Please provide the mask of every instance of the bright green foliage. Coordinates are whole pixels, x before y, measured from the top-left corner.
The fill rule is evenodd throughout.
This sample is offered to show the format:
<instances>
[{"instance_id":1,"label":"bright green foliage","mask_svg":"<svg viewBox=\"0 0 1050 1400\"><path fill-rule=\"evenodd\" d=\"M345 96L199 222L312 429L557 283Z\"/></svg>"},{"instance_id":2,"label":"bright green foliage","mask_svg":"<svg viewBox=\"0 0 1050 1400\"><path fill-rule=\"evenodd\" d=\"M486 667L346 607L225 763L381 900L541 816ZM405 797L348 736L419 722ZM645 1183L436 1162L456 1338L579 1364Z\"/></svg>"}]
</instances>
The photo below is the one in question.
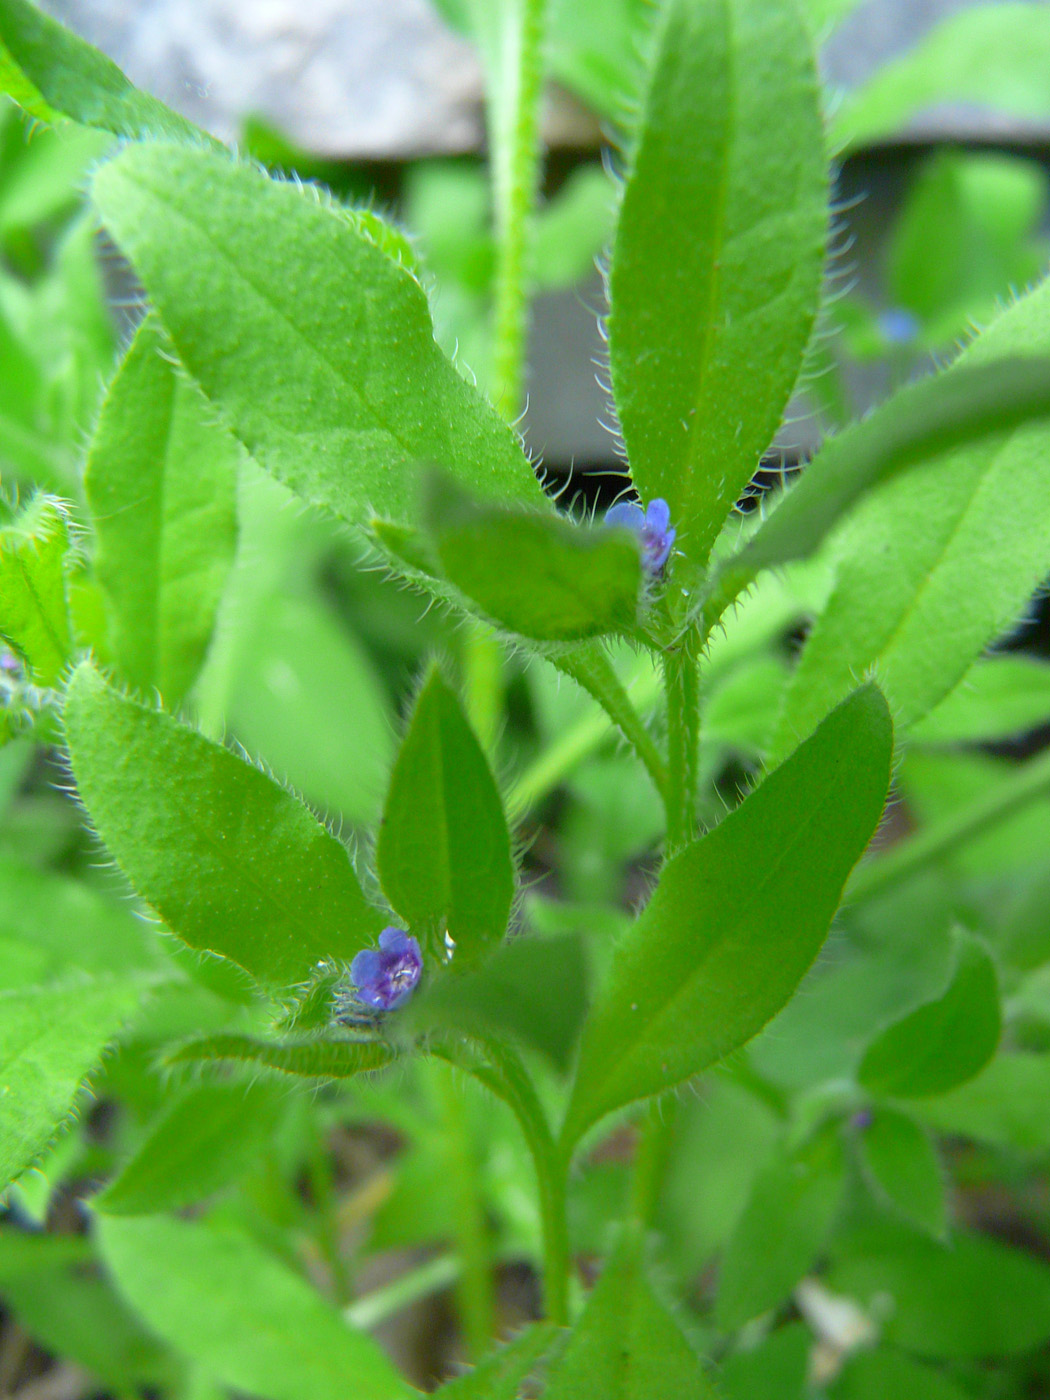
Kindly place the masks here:
<instances>
[{"instance_id":1,"label":"bright green foliage","mask_svg":"<svg viewBox=\"0 0 1050 1400\"><path fill-rule=\"evenodd\" d=\"M33 498L11 523L0 527L0 638L17 649L27 666L30 676L39 685L54 686L70 656L71 642L66 592L66 573L70 542L65 513L60 503L43 495Z\"/></svg>"},{"instance_id":2,"label":"bright green foliage","mask_svg":"<svg viewBox=\"0 0 1050 1400\"><path fill-rule=\"evenodd\" d=\"M517 937L498 949L480 969L458 976L443 977L412 1007L411 1022L486 1035L510 1036L545 1053L558 1068L566 1069L587 1008L587 964L580 938L569 934L554 938Z\"/></svg>"},{"instance_id":3,"label":"bright green foliage","mask_svg":"<svg viewBox=\"0 0 1050 1400\"><path fill-rule=\"evenodd\" d=\"M943 1373L896 1351L881 1348L876 1350L862 1350L849 1360L843 1374L830 1392L834 1400L908 1400L966 1400L967 1394Z\"/></svg>"},{"instance_id":4,"label":"bright green foliage","mask_svg":"<svg viewBox=\"0 0 1050 1400\"><path fill-rule=\"evenodd\" d=\"M770 775L720 826L667 862L648 907L618 949L607 988L588 1021L565 1132L570 1143L603 1114L631 1100L668 1089L725 1056L757 1032L788 1000L823 942L848 873L863 852L883 811L892 750L892 726L879 691L867 686L856 692L782 768ZM760 868L753 862L756 849L767 853Z\"/></svg>"},{"instance_id":5,"label":"bright green foliage","mask_svg":"<svg viewBox=\"0 0 1050 1400\"><path fill-rule=\"evenodd\" d=\"M893 1310L883 1323L883 1337L920 1356L937 1359L992 1358L1027 1351L1050 1338L1050 1267L1043 1261L985 1236L960 1233L943 1246L923 1235L883 1225L848 1238L839 1249L840 1258L827 1275L827 1286L834 1292L851 1296L865 1309L879 1296L892 1298Z\"/></svg>"},{"instance_id":6,"label":"bright green foliage","mask_svg":"<svg viewBox=\"0 0 1050 1400\"><path fill-rule=\"evenodd\" d=\"M211 138L156 99L137 90L110 59L36 7L30 0L0 0L0 90L7 92L32 115L48 121L60 116L128 138L178 138L196 143L210 142Z\"/></svg>"},{"instance_id":7,"label":"bright green foliage","mask_svg":"<svg viewBox=\"0 0 1050 1400\"><path fill-rule=\"evenodd\" d=\"M148 1214L175 1210L198 1201L234 1181L251 1166L273 1132L285 1094L266 1078L250 1083L234 1080L220 1080L194 1085L164 1109L135 1152L107 1188L93 1200L96 1207L110 1214Z\"/></svg>"},{"instance_id":8,"label":"bright green foliage","mask_svg":"<svg viewBox=\"0 0 1050 1400\"><path fill-rule=\"evenodd\" d=\"M1044 78L1050 58L1050 15L1043 6L1023 3L982 4L951 14L909 53L878 71L872 79L841 105L831 128L836 146L858 146L890 137L924 109L952 101L991 107L1001 113L1038 120L1050 114L1050 98Z\"/></svg>"},{"instance_id":9,"label":"bright green foliage","mask_svg":"<svg viewBox=\"0 0 1050 1400\"><path fill-rule=\"evenodd\" d=\"M825 1130L799 1151L777 1155L757 1177L747 1204L723 1253L716 1310L720 1327L730 1331L781 1302L814 1262L823 1247L841 1203L845 1181L845 1158L836 1128Z\"/></svg>"},{"instance_id":10,"label":"bright green foliage","mask_svg":"<svg viewBox=\"0 0 1050 1400\"><path fill-rule=\"evenodd\" d=\"M816 311L823 265L826 191L824 145L812 51L801 18L793 7L754 0L671 0L665 7L640 130L624 194L610 268L609 348L614 396L635 483L643 499L666 498L678 533L677 546L702 566L727 513L751 477L778 426L796 381Z\"/></svg>"},{"instance_id":11,"label":"bright green foliage","mask_svg":"<svg viewBox=\"0 0 1050 1400\"><path fill-rule=\"evenodd\" d=\"M641 1243L631 1232L610 1259L560 1359L551 1368L544 1400L714 1400L715 1393L695 1354L666 1305L657 1297L646 1275Z\"/></svg>"},{"instance_id":12,"label":"bright green foliage","mask_svg":"<svg viewBox=\"0 0 1050 1400\"><path fill-rule=\"evenodd\" d=\"M827 441L794 486L740 554L728 560L721 571L729 576L750 578L760 570L807 557L864 493L908 468L961 445L1013 429L1032 419L1050 418L1050 359L1011 358L999 363L972 366L962 365L951 374L930 377L901 391L876 412Z\"/></svg>"},{"instance_id":13,"label":"bright green foliage","mask_svg":"<svg viewBox=\"0 0 1050 1400\"><path fill-rule=\"evenodd\" d=\"M757 1346L746 1346L732 1353L721 1362L718 1372L719 1393L727 1400L800 1400L804 1397L812 1335L804 1323L796 1322L778 1328L767 1334Z\"/></svg>"},{"instance_id":14,"label":"bright green foliage","mask_svg":"<svg viewBox=\"0 0 1050 1400\"><path fill-rule=\"evenodd\" d=\"M1012 625L1050 566L1050 498L1043 489L1047 442L1045 426L1034 423L946 452L921 469L889 482L859 506L835 538L837 581L830 600L810 634L786 698L774 752L782 756L860 676L874 667L901 728L920 718L952 689L986 645ZM1044 284L1005 311L944 376L944 386L956 374L1017 356L1044 353L1050 345L1046 329L1050 284ZM1023 513L1016 510L1018 499L1027 502Z\"/></svg>"},{"instance_id":15,"label":"bright green foliage","mask_svg":"<svg viewBox=\"0 0 1050 1400\"><path fill-rule=\"evenodd\" d=\"M938 745L1003 740L1050 722L1050 666L1034 657L1020 654L1003 655L977 661L956 687L933 711L910 729L912 742Z\"/></svg>"},{"instance_id":16,"label":"bright green foliage","mask_svg":"<svg viewBox=\"0 0 1050 1400\"><path fill-rule=\"evenodd\" d=\"M170 348L154 317L142 324L107 395L86 468L85 488L96 532L95 570L107 596L111 628L109 654L122 679L142 694L160 693L169 706L175 706L193 683L203 659L236 546L236 469L239 450L235 441L214 423L214 412L172 362Z\"/></svg>"},{"instance_id":17,"label":"bright green foliage","mask_svg":"<svg viewBox=\"0 0 1050 1400\"><path fill-rule=\"evenodd\" d=\"M379 915L366 904L346 850L299 801L259 769L161 711L129 699L113 688L86 662L75 673L66 696L66 733L77 790L99 835L138 892L185 943L236 961L265 986L280 987L305 977L316 962L326 957L349 958L371 938L380 923Z\"/></svg>"},{"instance_id":18,"label":"bright green foliage","mask_svg":"<svg viewBox=\"0 0 1050 1400\"><path fill-rule=\"evenodd\" d=\"M456 956L471 962L504 936L514 891L514 873L508 830L499 794L485 757L455 695L436 668L430 672L419 695L392 774L377 850L379 875L387 898L413 929L425 934L434 953L442 946L446 930L456 944Z\"/></svg>"},{"instance_id":19,"label":"bright green foliage","mask_svg":"<svg viewBox=\"0 0 1050 1400\"><path fill-rule=\"evenodd\" d=\"M383 1042L346 1039L308 1039L281 1041L265 1041L244 1035L230 1033L201 1037L177 1047L169 1057L170 1063L223 1062L255 1064L295 1077L317 1079L349 1078L364 1072L384 1068L395 1059L395 1051Z\"/></svg>"},{"instance_id":20,"label":"bright green foliage","mask_svg":"<svg viewBox=\"0 0 1050 1400\"><path fill-rule=\"evenodd\" d=\"M141 1001L145 985L142 979L90 978L86 976L53 983L0 991L0 1185L6 1185L42 1151L73 1108L79 1086Z\"/></svg>"},{"instance_id":21,"label":"bright green foliage","mask_svg":"<svg viewBox=\"0 0 1050 1400\"><path fill-rule=\"evenodd\" d=\"M974 1078L945 1095L915 1103L915 1109L930 1126L941 1132L965 1137L1023 1152L1044 1152L1050 1149L1050 1117L1045 1110L1050 1093L1050 1056L1014 1053L998 1055Z\"/></svg>"},{"instance_id":22,"label":"bright green foliage","mask_svg":"<svg viewBox=\"0 0 1050 1400\"><path fill-rule=\"evenodd\" d=\"M428 497L428 526L436 555L445 576L497 626L537 641L572 641L636 628L642 560L635 540L627 531L582 527L553 516L481 506L447 491L435 480Z\"/></svg>"},{"instance_id":23,"label":"bright green foliage","mask_svg":"<svg viewBox=\"0 0 1050 1400\"><path fill-rule=\"evenodd\" d=\"M96 175L92 192L108 229L134 264L185 366L253 457L298 494L359 525L375 514L410 519L416 498L416 463L440 463L477 494L540 506L545 498L513 432L453 368L434 343L426 295L414 276L379 248L358 222L316 190L274 180L217 153L156 143L128 147Z\"/></svg>"},{"instance_id":24,"label":"bright green foliage","mask_svg":"<svg viewBox=\"0 0 1050 1400\"><path fill-rule=\"evenodd\" d=\"M556 1329L549 1324L533 1324L505 1346L483 1360L470 1372L447 1383L435 1392L445 1400L518 1400L523 1383L531 1376L552 1346L556 1338Z\"/></svg>"},{"instance_id":25,"label":"bright green foliage","mask_svg":"<svg viewBox=\"0 0 1050 1400\"><path fill-rule=\"evenodd\" d=\"M106 1217L98 1225L102 1255L122 1294L155 1334L231 1388L270 1400L347 1400L400 1400L415 1393L401 1378L375 1342L351 1328L325 1300L289 1268L246 1237L220 1233L205 1226L163 1217L126 1218Z\"/></svg>"},{"instance_id":26,"label":"bright green foliage","mask_svg":"<svg viewBox=\"0 0 1050 1400\"><path fill-rule=\"evenodd\" d=\"M955 965L949 984L941 996L922 1005L888 1027L870 1044L859 1069L860 1082L873 1093L903 1098L922 1097L944 1093L974 1077L994 1055L1001 1031L998 983L994 964L980 943L970 935L957 932Z\"/></svg>"},{"instance_id":27,"label":"bright green foliage","mask_svg":"<svg viewBox=\"0 0 1050 1400\"><path fill-rule=\"evenodd\" d=\"M928 1134L913 1118L881 1105L875 1110L872 1121L862 1130L859 1140L860 1157L877 1194L911 1222L938 1238L944 1237L948 1225L944 1174L936 1149Z\"/></svg>"}]
</instances>

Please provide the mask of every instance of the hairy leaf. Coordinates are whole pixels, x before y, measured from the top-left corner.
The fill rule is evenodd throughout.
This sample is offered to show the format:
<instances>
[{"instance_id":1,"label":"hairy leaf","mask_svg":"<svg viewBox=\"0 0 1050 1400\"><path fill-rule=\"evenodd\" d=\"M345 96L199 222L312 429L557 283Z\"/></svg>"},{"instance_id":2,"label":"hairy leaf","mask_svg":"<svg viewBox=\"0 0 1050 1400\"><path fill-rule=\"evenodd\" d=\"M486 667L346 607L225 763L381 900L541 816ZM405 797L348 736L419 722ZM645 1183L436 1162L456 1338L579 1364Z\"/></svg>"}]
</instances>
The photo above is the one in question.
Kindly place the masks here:
<instances>
[{"instance_id":1,"label":"hairy leaf","mask_svg":"<svg viewBox=\"0 0 1050 1400\"><path fill-rule=\"evenodd\" d=\"M66 739L79 794L101 838L140 895L158 912L168 927L190 946L233 959L265 986L282 987L305 978L320 959L348 959L373 937L382 920L365 902L346 850L296 798L256 767L163 712L127 698L106 683L94 667L84 662L75 672L67 694L65 713Z\"/></svg>"},{"instance_id":2,"label":"hairy leaf","mask_svg":"<svg viewBox=\"0 0 1050 1400\"><path fill-rule=\"evenodd\" d=\"M240 1034L227 1033L201 1037L178 1046L168 1057L171 1064L224 1061L257 1064L291 1076L318 1079L348 1078L367 1071L383 1068L394 1061L395 1051L384 1042L344 1039L307 1039L283 1041L266 1041Z\"/></svg>"},{"instance_id":3,"label":"hairy leaf","mask_svg":"<svg viewBox=\"0 0 1050 1400\"><path fill-rule=\"evenodd\" d=\"M417 699L408 730L394 765L378 842L377 861L383 889L395 909L437 949L446 930L456 944L456 956L471 961L504 937L515 886L509 835L500 797L484 754L456 698L436 668L431 671Z\"/></svg>"},{"instance_id":4,"label":"hairy leaf","mask_svg":"<svg viewBox=\"0 0 1050 1400\"><path fill-rule=\"evenodd\" d=\"M752 475L777 428L796 381L818 304L824 254L826 178L818 89L810 43L801 17L792 6L757 0L672 0L664 7L638 139L625 189L610 267L609 347L614 396L635 483L643 499L666 498L679 533L678 546L702 566L727 513Z\"/></svg>"},{"instance_id":5,"label":"hairy leaf","mask_svg":"<svg viewBox=\"0 0 1050 1400\"><path fill-rule=\"evenodd\" d=\"M435 1393L444 1400L518 1400L522 1386L553 1346L558 1330L548 1323L534 1323L510 1342L482 1360L471 1371L440 1386Z\"/></svg>"},{"instance_id":6,"label":"hairy leaf","mask_svg":"<svg viewBox=\"0 0 1050 1400\"><path fill-rule=\"evenodd\" d=\"M646 910L617 949L607 989L588 1019L564 1134L570 1143L606 1112L635 1099L668 1089L727 1055L752 1036L788 1001L822 944L851 868L862 854L880 818L888 784L892 749L892 727L882 694L869 685L855 692L787 763L771 775L713 831L669 860Z\"/></svg>"},{"instance_id":7,"label":"hairy leaf","mask_svg":"<svg viewBox=\"0 0 1050 1400\"><path fill-rule=\"evenodd\" d=\"M103 219L141 277L176 347L181 361L257 461L296 493L354 523L364 524L375 514L410 520L417 504L416 463L441 463L460 482L482 496L542 507L545 497L513 431L447 361L434 341L426 295L414 276L382 250L357 219L314 189L274 180L217 153L154 143L127 148L97 173L92 192Z\"/></svg>"},{"instance_id":8,"label":"hairy leaf","mask_svg":"<svg viewBox=\"0 0 1050 1400\"><path fill-rule=\"evenodd\" d=\"M64 115L85 126L96 127L133 140L154 137L179 138L199 144L211 142L211 137L156 99L136 89L109 58L42 11L29 0L0 0L0 89L8 93L32 115L48 121Z\"/></svg>"},{"instance_id":9,"label":"hairy leaf","mask_svg":"<svg viewBox=\"0 0 1050 1400\"><path fill-rule=\"evenodd\" d=\"M96 532L96 571L107 598L111 630L109 654L120 676L143 695L158 691L169 705L176 705L192 684L203 660L236 546L236 488L237 444L214 421L214 412L172 362L170 348L156 320L150 316L140 328L107 395L89 456L84 484Z\"/></svg>"},{"instance_id":10,"label":"hairy leaf","mask_svg":"<svg viewBox=\"0 0 1050 1400\"><path fill-rule=\"evenodd\" d=\"M40 494L30 501L11 523L0 527L0 639L15 647L25 661L31 678L39 685L54 686L68 660L72 648L66 593L66 567L70 543L65 514L59 502Z\"/></svg>"}]
</instances>

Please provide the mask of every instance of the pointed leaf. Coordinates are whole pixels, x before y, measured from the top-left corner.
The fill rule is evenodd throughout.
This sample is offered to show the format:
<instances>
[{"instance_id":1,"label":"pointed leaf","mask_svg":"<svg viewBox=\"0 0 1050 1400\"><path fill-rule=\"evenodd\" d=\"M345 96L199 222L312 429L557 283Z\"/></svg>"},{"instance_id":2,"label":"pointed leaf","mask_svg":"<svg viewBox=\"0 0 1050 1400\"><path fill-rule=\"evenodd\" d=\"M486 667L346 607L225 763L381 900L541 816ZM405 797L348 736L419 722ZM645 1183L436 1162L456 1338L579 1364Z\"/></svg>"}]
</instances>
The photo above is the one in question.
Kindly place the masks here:
<instances>
[{"instance_id":1,"label":"pointed leaf","mask_svg":"<svg viewBox=\"0 0 1050 1400\"><path fill-rule=\"evenodd\" d=\"M910 729L912 742L941 745L1007 739L1050 723L1050 666L1033 656L1015 653L978 660L955 689L931 712Z\"/></svg>"},{"instance_id":2,"label":"pointed leaf","mask_svg":"<svg viewBox=\"0 0 1050 1400\"><path fill-rule=\"evenodd\" d=\"M786 764L768 777L720 826L667 862L651 902L618 949L605 994L589 1016L564 1134L570 1143L603 1114L632 1100L668 1089L719 1060L750 1038L788 1001L823 942L849 872L864 850L883 811L892 754L892 727L883 697L873 686L857 690ZM766 853L757 868L755 851Z\"/></svg>"},{"instance_id":3,"label":"pointed leaf","mask_svg":"<svg viewBox=\"0 0 1050 1400\"><path fill-rule=\"evenodd\" d=\"M641 577L641 555L635 538L626 530L585 527L551 514L528 513L477 504L437 478L427 492L427 522L434 551L444 575L496 625L535 640L581 640L611 632L633 630L636 625Z\"/></svg>"},{"instance_id":4,"label":"pointed leaf","mask_svg":"<svg viewBox=\"0 0 1050 1400\"><path fill-rule=\"evenodd\" d=\"M308 1283L247 1237L218 1233L204 1225L163 1217L128 1218L102 1217L97 1226L103 1260L132 1309L169 1345L194 1360L229 1388L273 1400L396 1400L416 1394L369 1336L354 1330Z\"/></svg>"},{"instance_id":5,"label":"pointed leaf","mask_svg":"<svg viewBox=\"0 0 1050 1400\"><path fill-rule=\"evenodd\" d=\"M825 1130L798 1152L780 1154L758 1174L746 1206L729 1240L722 1259L716 1317L720 1328L733 1331L755 1316L779 1305L816 1260L830 1231L842 1199L845 1182L845 1160L836 1128Z\"/></svg>"},{"instance_id":6,"label":"pointed leaf","mask_svg":"<svg viewBox=\"0 0 1050 1400\"><path fill-rule=\"evenodd\" d=\"M201 1037L178 1046L167 1058L170 1064L223 1061L256 1064L291 1076L315 1079L339 1079L382 1068L393 1062L397 1053L385 1042L344 1039L309 1039L282 1041L265 1041L244 1035L229 1033Z\"/></svg>"},{"instance_id":7,"label":"pointed leaf","mask_svg":"<svg viewBox=\"0 0 1050 1400\"><path fill-rule=\"evenodd\" d=\"M311 188L274 180L217 153L153 143L129 147L97 173L92 191L102 217L141 277L176 347L180 360L256 460L296 493L354 523L365 524L374 513L406 521L416 511L416 462L441 463L464 484L483 496L543 506L545 497L515 435L442 354L434 340L426 295L414 276L379 247L360 220Z\"/></svg>"},{"instance_id":8,"label":"pointed leaf","mask_svg":"<svg viewBox=\"0 0 1050 1400\"><path fill-rule=\"evenodd\" d=\"M826 187L824 146L813 54L803 21L793 6L759 0L671 0L664 8L637 145L625 189L610 269L609 345L614 396L635 483L644 501L663 496L669 503L682 550L701 566L726 515L752 475L778 427L796 381L818 304L824 254Z\"/></svg>"},{"instance_id":9,"label":"pointed leaf","mask_svg":"<svg viewBox=\"0 0 1050 1400\"><path fill-rule=\"evenodd\" d=\"M27 0L0 0L0 86L31 114L52 121L58 115L132 139L159 137L188 139L194 143L211 142L213 138L154 98L136 89L109 58Z\"/></svg>"},{"instance_id":10,"label":"pointed leaf","mask_svg":"<svg viewBox=\"0 0 1050 1400\"><path fill-rule=\"evenodd\" d=\"M441 1386L433 1393L445 1400L518 1400L523 1385L553 1345L557 1336L557 1329L549 1323L535 1323L491 1355L484 1358L468 1373Z\"/></svg>"},{"instance_id":11,"label":"pointed leaf","mask_svg":"<svg viewBox=\"0 0 1050 1400\"><path fill-rule=\"evenodd\" d=\"M968 934L956 933L956 964L945 992L888 1027L869 1045L858 1071L859 1081L871 1092L894 1097L923 1097L945 1093L974 1077L989 1062L998 1046L1001 1029L999 992L995 966L981 944Z\"/></svg>"},{"instance_id":12,"label":"pointed leaf","mask_svg":"<svg viewBox=\"0 0 1050 1400\"><path fill-rule=\"evenodd\" d=\"M168 715L127 698L106 683L88 662L75 671L66 698L65 725L72 769L81 798L101 838L139 893L186 944L233 959L265 986L282 987L305 978L319 959L348 959L374 936L381 919L366 903L344 846L294 797L261 770Z\"/></svg>"},{"instance_id":13,"label":"pointed leaf","mask_svg":"<svg viewBox=\"0 0 1050 1400\"><path fill-rule=\"evenodd\" d=\"M607 1265L560 1359L550 1369L544 1400L714 1400L715 1392L703 1372L699 1360L671 1314L654 1292L645 1275L640 1242L629 1235Z\"/></svg>"},{"instance_id":14,"label":"pointed leaf","mask_svg":"<svg viewBox=\"0 0 1050 1400\"><path fill-rule=\"evenodd\" d=\"M0 527L0 638L16 648L24 659L32 679L39 685L54 686L67 662L72 648L66 592L66 565L70 544L65 514L59 502L41 494L30 501L11 524Z\"/></svg>"},{"instance_id":15,"label":"pointed leaf","mask_svg":"<svg viewBox=\"0 0 1050 1400\"><path fill-rule=\"evenodd\" d=\"M920 467L890 480L853 510L829 546L837 566L835 586L807 641L787 693L772 751L782 757L862 675L875 671L901 728L922 717L956 685L985 647L1013 625L1050 568L1050 497L1043 488L1050 429L1045 421L1025 424L947 451ZM1005 310L941 378L946 391L955 376L1024 356L1050 353L1050 282L1045 282Z\"/></svg>"},{"instance_id":16,"label":"pointed leaf","mask_svg":"<svg viewBox=\"0 0 1050 1400\"><path fill-rule=\"evenodd\" d=\"M96 531L96 570L110 606L110 654L122 678L143 695L158 691L169 705L176 705L192 684L203 660L236 547L236 469L240 448L214 421L214 412L172 362L167 340L152 316L140 328L107 395L89 456L84 484Z\"/></svg>"},{"instance_id":17,"label":"pointed leaf","mask_svg":"<svg viewBox=\"0 0 1050 1400\"><path fill-rule=\"evenodd\" d=\"M948 1223L944 1173L934 1145L928 1133L914 1119L880 1105L875 1111L872 1120L862 1131L859 1142L861 1160L877 1194L907 1219L937 1238L944 1238Z\"/></svg>"},{"instance_id":18,"label":"pointed leaf","mask_svg":"<svg viewBox=\"0 0 1050 1400\"><path fill-rule=\"evenodd\" d=\"M72 1110L78 1087L143 998L146 983L141 979L81 979L0 992L0 1189L20 1173L47 1143Z\"/></svg>"},{"instance_id":19,"label":"pointed leaf","mask_svg":"<svg viewBox=\"0 0 1050 1400\"><path fill-rule=\"evenodd\" d=\"M93 1206L110 1214L148 1214L177 1210L209 1196L249 1170L271 1136L286 1096L271 1083L262 1078L251 1083L224 1080L194 1085L166 1106L136 1151L105 1190L93 1198Z\"/></svg>"},{"instance_id":20,"label":"pointed leaf","mask_svg":"<svg viewBox=\"0 0 1050 1400\"><path fill-rule=\"evenodd\" d=\"M457 955L469 960L504 937L514 891L514 873L508 829L499 794L484 755L452 691L436 669L431 672L418 697L408 731L395 763L378 842L377 859L382 886L392 905L414 929L428 931L433 946L439 946L445 929L456 943Z\"/></svg>"}]
</instances>

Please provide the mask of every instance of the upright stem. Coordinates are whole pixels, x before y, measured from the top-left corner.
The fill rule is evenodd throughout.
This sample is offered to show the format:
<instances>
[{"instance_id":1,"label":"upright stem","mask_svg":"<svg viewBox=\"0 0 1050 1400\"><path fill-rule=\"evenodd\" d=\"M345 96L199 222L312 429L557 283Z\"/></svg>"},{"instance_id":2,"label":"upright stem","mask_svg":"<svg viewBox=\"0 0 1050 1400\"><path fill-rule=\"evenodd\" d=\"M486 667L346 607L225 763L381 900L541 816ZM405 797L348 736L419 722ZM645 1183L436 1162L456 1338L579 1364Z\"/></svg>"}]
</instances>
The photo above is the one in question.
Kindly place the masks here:
<instances>
[{"instance_id":1,"label":"upright stem","mask_svg":"<svg viewBox=\"0 0 1050 1400\"><path fill-rule=\"evenodd\" d=\"M496 404L506 419L515 420L522 408L529 301L528 286L534 210L538 192L541 166L540 111L544 71L543 50L546 30L547 0L503 0L489 53L489 106L494 188L494 218L497 240L497 263L495 275L493 368Z\"/></svg>"},{"instance_id":2,"label":"upright stem","mask_svg":"<svg viewBox=\"0 0 1050 1400\"><path fill-rule=\"evenodd\" d=\"M673 1140L679 1100L672 1094L663 1099L651 1099L640 1125L633 1172L631 1199L633 1215L645 1229L652 1228Z\"/></svg>"},{"instance_id":3,"label":"upright stem","mask_svg":"<svg viewBox=\"0 0 1050 1400\"><path fill-rule=\"evenodd\" d=\"M664 668L667 702L668 759L665 800L667 815L667 843L669 852L684 844L693 834L698 773L699 727L699 684L697 663L688 650L688 646L664 653Z\"/></svg>"}]
</instances>

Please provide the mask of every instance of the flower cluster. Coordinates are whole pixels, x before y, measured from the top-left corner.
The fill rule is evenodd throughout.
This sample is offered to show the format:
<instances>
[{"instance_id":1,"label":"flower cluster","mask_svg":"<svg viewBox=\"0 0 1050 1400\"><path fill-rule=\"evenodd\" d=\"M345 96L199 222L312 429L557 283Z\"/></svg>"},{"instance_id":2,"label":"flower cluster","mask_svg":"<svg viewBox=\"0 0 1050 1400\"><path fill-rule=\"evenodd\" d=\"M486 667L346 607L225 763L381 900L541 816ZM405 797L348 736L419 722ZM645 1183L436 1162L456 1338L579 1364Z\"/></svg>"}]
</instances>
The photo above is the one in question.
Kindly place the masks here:
<instances>
[{"instance_id":1,"label":"flower cluster","mask_svg":"<svg viewBox=\"0 0 1050 1400\"><path fill-rule=\"evenodd\" d=\"M670 507L664 498L653 498L645 512L637 502L622 502L613 506L605 515L605 524L627 528L636 534L641 544L644 568L649 575L655 578L660 575L670 555L677 532L670 524Z\"/></svg>"}]
</instances>

